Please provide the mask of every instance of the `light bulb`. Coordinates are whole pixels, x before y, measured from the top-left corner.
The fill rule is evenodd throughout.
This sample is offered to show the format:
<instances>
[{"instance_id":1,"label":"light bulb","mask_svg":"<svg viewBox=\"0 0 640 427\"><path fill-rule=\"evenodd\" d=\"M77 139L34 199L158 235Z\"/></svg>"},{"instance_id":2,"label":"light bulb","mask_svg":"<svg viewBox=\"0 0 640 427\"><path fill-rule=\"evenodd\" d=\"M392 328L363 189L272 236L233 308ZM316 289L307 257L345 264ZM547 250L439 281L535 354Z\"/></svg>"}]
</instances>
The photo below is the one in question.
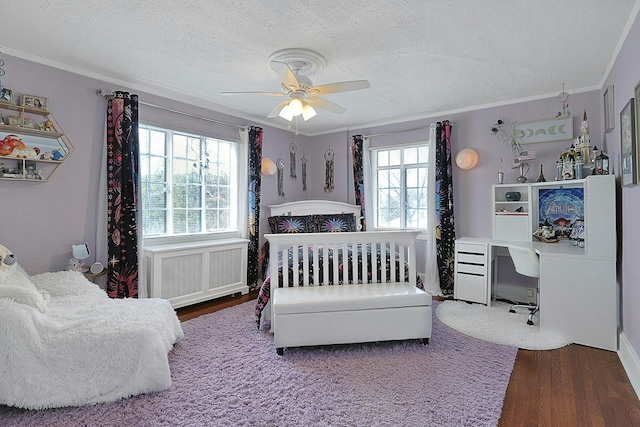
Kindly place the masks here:
<instances>
[{"instance_id":1,"label":"light bulb","mask_svg":"<svg viewBox=\"0 0 640 427\"><path fill-rule=\"evenodd\" d=\"M295 98L289 102L289 107L292 115L297 117L298 116L302 113L303 107L302 103L299 99Z\"/></svg>"},{"instance_id":2,"label":"light bulb","mask_svg":"<svg viewBox=\"0 0 640 427\"><path fill-rule=\"evenodd\" d=\"M305 104L302 110L302 115L304 120L306 121L312 118L317 115L316 111L315 110L311 105L307 104Z\"/></svg>"},{"instance_id":3,"label":"light bulb","mask_svg":"<svg viewBox=\"0 0 640 427\"><path fill-rule=\"evenodd\" d=\"M293 114L292 114L290 106L287 103L281 110L279 114L279 116L285 119L286 120L291 121L293 118Z\"/></svg>"}]
</instances>

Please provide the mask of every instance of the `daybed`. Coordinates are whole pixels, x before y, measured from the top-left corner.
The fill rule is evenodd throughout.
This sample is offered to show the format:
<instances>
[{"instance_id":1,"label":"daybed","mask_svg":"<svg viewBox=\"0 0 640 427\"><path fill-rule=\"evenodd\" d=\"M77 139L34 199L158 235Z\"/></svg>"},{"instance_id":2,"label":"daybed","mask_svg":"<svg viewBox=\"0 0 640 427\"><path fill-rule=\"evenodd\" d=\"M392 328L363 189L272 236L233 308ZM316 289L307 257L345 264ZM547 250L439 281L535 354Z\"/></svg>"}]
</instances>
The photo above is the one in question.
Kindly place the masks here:
<instances>
[{"instance_id":1,"label":"daybed","mask_svg":"<svg viewBox=\"0 0 640 427\"><path fill-rule=\"evenodd\" d=\"M168 301L159 299L135 299L113 300L102 290L78 272L45 273L28 277L16 263L11 269L0 260L0 404L32 409L72 406L112 401L142 393L161 391L170 387L171 379L167 355L174 343L183 338L183 331L175 313Z\"/></svg>"},{"instance_id":2,"label":"daybed","mask_svg":"<svg viewBox=\"0 0 640 427\"><path fill-rule=\"evenodd\" d=\"M269 269L258 296L256 315L259 326L270 320L276 349L281 355L285 347L351 343L388 340L422 339L426 344L431 334L431 296L423 290L421 281L417 278L415 262L415 242L418 232L397 231L361 232L339 224L349 224L355 212L359 213L360 206L325 201L319 202L305 201L270 207L272 213L289 213L290 215L270 217L271 231L282 231L282 234L266 234L269 244ZM306 215L310 210L319 208L325 213ZM332 208L335 214L327 214ZM280 223L285 226L272 227Z\"/></svg>"}]
</instances>

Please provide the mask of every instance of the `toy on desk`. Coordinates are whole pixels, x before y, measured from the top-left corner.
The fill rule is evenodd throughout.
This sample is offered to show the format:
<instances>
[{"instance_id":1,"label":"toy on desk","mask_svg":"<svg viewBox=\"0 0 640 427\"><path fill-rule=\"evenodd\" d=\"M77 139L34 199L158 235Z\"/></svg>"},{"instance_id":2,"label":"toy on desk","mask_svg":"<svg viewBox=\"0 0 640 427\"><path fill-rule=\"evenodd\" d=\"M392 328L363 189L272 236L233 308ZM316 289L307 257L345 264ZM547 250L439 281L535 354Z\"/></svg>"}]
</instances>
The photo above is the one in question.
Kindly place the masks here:
<instances>
[{"instance_id":1,"label":"toy on desk","mask_svg":"<svg viewBox=\"0 0 640 427\"><path fill-rule=\"evenodd\" d=\"M546 243L554 243L558 242L558 239L552 225L545 221L545 223L536 230L533 235L535 238Z\"/></svg>"},{"instance_id":2,"label":"toy on desk","mask_svg":"<svg viewBox=\"0 0 640 427\"><path fill-rule=\"evenodd\" d=\"M585 226L583 220L578 219L574 223L572 231L569 237L572 239L572 245L581 247L585 246L584 240Z\"/></svg>"}]
</instances>

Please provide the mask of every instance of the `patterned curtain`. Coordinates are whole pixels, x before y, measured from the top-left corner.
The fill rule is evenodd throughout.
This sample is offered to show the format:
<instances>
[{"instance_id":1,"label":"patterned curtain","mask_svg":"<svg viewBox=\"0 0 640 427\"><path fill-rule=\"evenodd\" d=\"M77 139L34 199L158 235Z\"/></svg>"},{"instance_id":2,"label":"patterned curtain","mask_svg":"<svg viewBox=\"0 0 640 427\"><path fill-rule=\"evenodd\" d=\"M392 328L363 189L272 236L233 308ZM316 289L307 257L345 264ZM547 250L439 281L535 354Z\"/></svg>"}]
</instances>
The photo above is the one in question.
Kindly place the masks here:
<instances>
[{"instance_id":1,"label":"patterned curtain","mask_svg":"<svg viewBox=\"0 0 640 427\"><path fill-rule=\"evenodd\" d=\"M454 280L454 253L455 231L452 170L450 138L451 134L451 125L449 121L437 122L436 133L436 178L436 244L437 260L440 279L440 287L444 295L453 294Z\"/></svg>"},{"instance_id":2,"label":"patterned curtain","mask_svg":"<svg viewBox=\"0 0 640 427\"><path fill-rule=\"evenodd\" d=\"M249 127L249 165L248 180L249 184L248 201L248 236L249 240L248 249L248 273L247 282L250 289L256 289L259 285L259 241L260 237L259 230L260 206L261 182L262 145L263 139L263 129L259 127Z\"/></svg>"},{"instance_id":3,"label":"patterned curtain","mask_svg":"<svg viewBox=\"0 0 640 427\"><path fill-rule=\"evenodd\" d=\"M365 213L365 198L364 177L363 154L364 140L362 135L354 135L352 138L351 146L353 166L353 172L355 196L356 204L361 206L361 215L366 218ZM363 225L362 231L366 231L366 221Z\"/></svg>"},{"instance_id":4,"label":"patterned curtain","mask_svg":"<svg viewBox=\"0 0 640 427\"><path fill-rule=\"evenodd\" d=\"M108 101L107 112L107 213L108 261L107 294L113 298L138 297L138 236L137 217L139 210L139 201L137 195L139 179L138 96L118 91L113 98Z\"/></svg>"}]
</instances>

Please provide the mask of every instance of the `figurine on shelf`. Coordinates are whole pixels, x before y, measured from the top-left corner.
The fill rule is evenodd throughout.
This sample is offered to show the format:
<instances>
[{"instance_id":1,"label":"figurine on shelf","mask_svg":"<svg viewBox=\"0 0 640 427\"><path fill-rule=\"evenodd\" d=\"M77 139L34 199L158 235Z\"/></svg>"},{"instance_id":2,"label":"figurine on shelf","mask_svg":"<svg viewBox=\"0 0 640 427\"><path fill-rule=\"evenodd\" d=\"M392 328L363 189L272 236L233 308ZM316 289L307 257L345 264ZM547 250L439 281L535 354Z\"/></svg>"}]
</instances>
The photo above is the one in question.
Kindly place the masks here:
<instances>
[{"instance_id":1,"label":"figurine on shelf","mask_svg":"<svg viewBox=\"0 0 640 427\"><path fill-rule=\"evenodd\" d=\"M537 239L546 243L554 243L558 241L555 231L550 223L546 220L536 231L533 235Z\"/></svg>"},{"instance_id":2,"label":"figurine on shelf","mask_svg":"<svg viewBox=\"0 0 640 427\"><path fill-rule=\"evenodd\" d=\"M14 151L16 149L26 148L26 146L22 140L18 136L13 134L8 134L0 143L0 156L10 156Z\"/></svg>"},{"instance_id":3,"label":"figurine on shelf","mask_svg":"<svg viewBox=\"0 0 640 427\"><path fill-rule=\"evenodd\" d=\"M585 109L583 116L583 120L581 126L580 136L575 140L575 149L578 154L580 154L584 162L584 166L587 168L591 168L591 148L592 146L590 141L589 128L587 120L587 114Z\"/></svg>"}]
</instances>

